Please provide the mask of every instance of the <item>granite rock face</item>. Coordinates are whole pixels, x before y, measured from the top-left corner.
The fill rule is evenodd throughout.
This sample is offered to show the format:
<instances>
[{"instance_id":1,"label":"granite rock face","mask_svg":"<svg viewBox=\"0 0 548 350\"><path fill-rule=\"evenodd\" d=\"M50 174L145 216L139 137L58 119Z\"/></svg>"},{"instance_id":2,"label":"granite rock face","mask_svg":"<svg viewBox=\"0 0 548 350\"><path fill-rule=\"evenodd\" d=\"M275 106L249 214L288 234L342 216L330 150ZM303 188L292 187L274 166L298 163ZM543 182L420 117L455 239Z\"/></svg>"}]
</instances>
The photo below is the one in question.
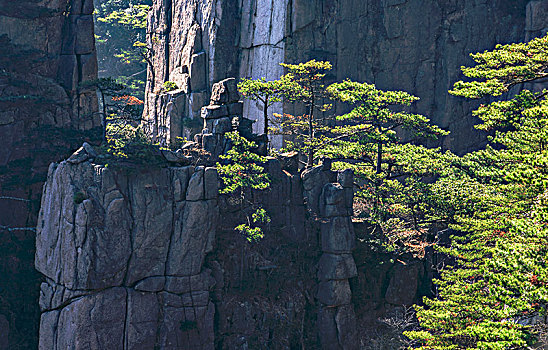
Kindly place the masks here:
<instances>
[{"instance_id":1,"label":"granite rock face","mask_svg":"<svg viewBox=\"0 0 548 350\"><path fill-rule=\"evenodd\" d=\"M41 189L47 174L49 164L67 156L87 139L93 142L95 130L100 128L101 119L97 114L97 98L94 90L80 86L84 81L97 79L97 67L92 16L93 10L93 0L0 0L0 137L2 144L0 153L0 273L4 278L0 282L1 314L6 315L10 333L4 337L5 328L2 329L1 343L10 348L36 348L39 311L36 300L40 276L33 268L34 244L34 232L39 209Z\"/></svg>"},{"instance_id":2,"label":"granite rock face","mask_svg":"<svg viewBox=\"0 0 548 350\"><path fill-rule=\"evenodd\" d=\"M299 0L287 1L254 0L242 1L200 0L156 0L149 28L151 42L154 47L154 69L150 70L146 96L151 127L161 131L175 125L176 134L184 134L183 119L196 117L214 83L228 77L277 79L283 72L278 62L298 63L311 59L330 60L334 67L327 79L333 81L347 78L374 83L381 89L404 90L421 98L412 111L428 115L433 122L452 132L440 142L444 147L463 153L484 143L484 136L472 128L474 121L469 112L478 104L447 94L453 83L462 78L460 66L472 64L468 53L492 49L496 43L506 43L525 40L546 33L546 0L445 1L403 0ZM183 106L176 114L169 112L160 87L167 80L177 81L184 95L177 104ZM256 133L262 129L260 106L252 101L244 101L244 116L257 121L254 126ZM302 113L299 106L279 104L272 106L270 113ZM347 106L337 105L335 111L342 114ZM273 137L273 145L281 145L281 140Z\"/></svg>"},{"instance_id":3,"label":"granite rock face","mask_svg":"<svg viewBox=\"0 0 548 350\"><path fill-rule=\"evenodd\" d=\"M159 0L153 2L153 8L149 20L149 44L153 49L153 66L149 67L145 113L146 118L145 123L149 131L159 142L168 144L177 136L187 136L192 130L186 126L189 120L197 119L203 106L207 105L214 84L229 77L243 77L276 79L284 73L279 63L284 61L284 51L288 5L288 0L278 1L255 0L242 2L215 0ZM243 110L250 119L257 120L262 108L251 101L244 101ZM166 81L174 81L180 89L174 92L162 93L162 84ZM270 113L283 111L283 104L279 103L270 108ZM254 125L255 130L262 130L264 124L260 121ZM276 145L281 146L281 139L275 139Z\"/></svg>"},{"instance_id":4,"label":"granite rock face","mask_svg":"<svg viewBox=\"0 0 548 350\"><path fill-rule=\"evenodd\" d=\"M42 312L40 327L40 349L83 349L89 346L98 349L213 349L213 324L214 308L208 292L215 284L210 271L204 267L205 256L212 251L218 219L217 193L205 190L204 183L213 188L218 176L215 168L185 167L136 171L132 173L103 167L86 160L76 164L68 161L51 165L43 194L36 241L36 269L47 277L40 290L40 305Z\"/></svg>"},{"instance_id":5,"label":"granite rock face","mask_svg":"<svg viewBox=\"0 0 548 350\"><path fill-rule=\"evenodd\" d=\"M520 0L474 1L372 0L365 1L347 0L328 1L308 0L295 0L291 9L291 27L286 41L285 58L287 62L299 62L313 58L328 60L334 64L332 79L339 80L346 78L373 83L380 89L403 90L422 98L413 106L414 111L426 115L435 123L452 132L441 141L444 147L460 153L476 148L484 141L484 136L473 129L474 119L469 112L481 102L472 102L447 94L453 83L463 78L459 67L472 64L469 53L492 49L496 43L505 43L521 41L546 32L546 20L540 13L547 2ZM336 112L344 112L344 106L336 106Z\"/></svg>"}]
</instances>

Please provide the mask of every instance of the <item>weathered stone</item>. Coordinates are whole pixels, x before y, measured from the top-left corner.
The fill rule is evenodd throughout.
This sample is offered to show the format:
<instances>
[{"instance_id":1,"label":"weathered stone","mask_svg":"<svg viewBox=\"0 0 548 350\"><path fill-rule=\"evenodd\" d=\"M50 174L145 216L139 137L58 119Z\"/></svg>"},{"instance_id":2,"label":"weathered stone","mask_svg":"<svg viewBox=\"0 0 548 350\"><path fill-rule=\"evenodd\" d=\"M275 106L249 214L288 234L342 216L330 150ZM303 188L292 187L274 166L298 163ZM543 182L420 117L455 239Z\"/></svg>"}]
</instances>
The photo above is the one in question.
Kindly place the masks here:
<instances>
[{"instance_id":1,"label":"weathered stone","mask_svg":"<svg viewBox=\"0 0 548 350\"><path fill-rule=\"evenodd\" d=\"M214 134L224 134L228 132L232 131L232 123L231 119L227 117L222 117L224 118L216 119L212 120L212 124L211 129Z\"/></svg>"},{"instance_id":2,"label":"weathered stone","mask_svg":"<svg viewBox=\"0 0 548 350\"><path fill-rule=\"evenodd\" d=\"M148 172L138 174L131 179L130 190L132 221L131 238L132 245L131 256L125 280L130 285L147 277L164 275L165 271L165 264L170 246L169 242L172 234L174 210L166 210L166 205L171 206L172 197L163 197L170 191L171 179L168 171L159 169Z\"/></svg>"},{"instance_id":3,"label":"weathered stone","mask_svg":"<svg viewBox=\"0 0 548 350\"><path fill-rule=\"evenodd\" d=\"M345 193L344 189L340 184L334 183L329 183L324 186L320 198L320 215L324 217L349 216L350 214L347 209L345 198Z\"/></svg>"},{"instance_id":4,"label":"weathered stone","mask_svg":"<svg viewBox=\"0 0 548 350\"><path fill-rule=\"evenodd\" d=\"M412 305L416 298L420 274L422 274L423 268L421 264L415 263L414 264L408 265L398 264L394 266L392 277L386 292L385 298L388 303L396 305Z\"/></svg>"},{"instance_id":5,"label":"weathered stone","mask_svg":"<svg viewBox=\"0 0 548 350\"><path fill-rule=\"evenodd\" d=\"M212 303L208 303L207 306L199 307L183 307L182 297L171 294L161 293L162 302L165 306L160 320L160 324L156 338L164 349L172 350L181 349L214 350L214 338L213 321L215 308Z\"/></svg>"},{"instance_id":6,"label":"weathered stone","mask_svg":"<svg viewBox=\"0 0 548 350\"><path fill-rule=\"evenodd\" d=\"M74 53L78 55L82 55L89 54L95 51L94 30L93 15L80 15L76 20L76 38L75 49Z\"/></svg>"},{"instance_id":7,"label":"weathered stone","mask_svg":"<svg viewBox=\"0 0 548 350\"><path fill-rule=\"evenodd\" d=\"M350 286L348 280L330 280L328 281L323 281L319 283L318 288L317 298L319 302L325 305L330 307L339 306L351 303L351 293Z\"/></svg>"},{"instance_id":8,"label":"weathered stone","mask_svg":"<svg viewBox=\"0 0 548 350\"><path fill-rule=\"evenodd\" d=\"M196 92L206 90L208 86L206 76L207 56L205 52L201 52L196 54L192 55L190 66L190 80L191 90Z\"/></svg>"},{"instance_id":9,"label":"weathered stone","mask_svg":"<svg viewBox=\"0 0 548 350\"><path fill-rule=\"evenodd\" d=\"M162 150L161 153L164 158L169 162L176 163L179 159L179 158L175 153L175 152L168 150Z\"/></svg>"},{"instance_id":10,"label":"weathered stone","mask_svg":"<svg viewBox=\"0 0 548 350\"><path fill-rule=\"evenodd\" d=\"M56 339L57 349L74 349L81 348L85 343L96 349L123 349L125 317L127 304L126 305L127 294L126 290L122 288L112 288L98 294L81 298L76 300L61 310L57 325ZM49 325L44 324L44 328L49 328ZM47 349L41 345L41 349Z\"/></svg>"},{"instance_id":11,"label":"weathered stone","mask_svg":"<svg viewBox=\"0 0 548 350\"><path fill-rule=\"evenodd\" d=\"M98 73L97 53L94 50L91 54L80 55L79 64L81 77L77 77L83 82L90 82L94 80ZM81 88L82 91L89 90L91 89L88 87L86 88ZM92 92L94 92L92 88Z\"/></svg>"},{"instance_id":12,"label":"weathered stone","mask_svg":"<svg viewBox=\"0 0 548 350\"><path fill-rule=\"evenodd\" d=\"M171 239L170 251L166 265L166 274L170 276L187 276L200 274L206 253L212 250L213 241L217 222L216 211L216 200L204 201L198 201L186 202L184 208L174 219L174 233Z\"/></svg>"},{"instance_id":13,"label":"weathered stone","mask_svg":"<svg viewBox=\"0 0 548 350\"><path fill-rule=\"evenodd\" d=\"M189 97L189 102L190 108L192 112L192 115L189 115L189 118L196 118L200 117L201 108L206 105L208 104L207 96L208 92L192 92Z\"/></svg>"},{"instance_id":14,"label":"weathered stone","mask_svg":"<svg viewBox=\"0 0 548 350\"><path fill-rule=\"evenodd\" d=\"M194 142L201 146L202 144L202 135L204 134L199 133L194 136Z\"/></svg>"},{"instance_id":15,"label":"weathered stone","mask_svg":"<svg viewBox=\"0 0 548 350\"><path fill-rule=\"evenodd\" d=\"M124 336L127 343L125 344L124 349L140 350L141 349L154 349L156 346L156 336L159 325L158 322L160 312L160 307L157 295L153 293L142 293L128 290L127 303L127 316L125 332Z\"/></svg>"},{"instance_id":16,"label":"weathered stone","mask_svg":"<svg viewBox=\"0 0 548 350\"><path fill-rule=\"evenodd\" d=\"M214 155L216 153L217 145L217 139L216 135L207 133L202 134L202 148L206 151Z\"/></svg>"},{"instance_id":17,"label":"weathered stone","mask_svg":"<svg viewBox=\"0 0 548 350\"><path fill-rule=\"evenodd\" d=\"M346 169L338 172L337 177L337 181L342 187L347 188L353 188L354 172L350 169Z\"/></svg>"},{"instance_id":18,"label":"weathered stone","mask_svg":"<svg viewBox=\"0 0 548 350\"><path fill-rule=\"evenodd\" d=\"M181 165L189 165L191 161L191 157L186 156L181 153L176 152L169 150L161 150L161 153L165 160L171 163L173 163Z\"/></svg>"},{"instance_id":19,"label":"weathered stone","mask_svg":"<svg viewBox=\"0 0 548 350\"><path fill-rule=\"evenodd\" d=\"M227 105L208 105L210 106L206 106L201 109L201 117L204 119L216 119L229 116L228 110L226 106Z\"/></svg>"},{"instance_id":20,"label":"weathered stone","mask_svg":"<svg viewBox=\"0 0 548 350\"><path fill-rule=\"evenodd\" d=\"M8 350L10 345L9 338L10 329L8 320L5 316L0 314L0 350Z\"/></svg>"},{"instance_id":21,"label":"weathered stone","mask_svg":"<svg viewBox=\"0 0 548 350\"><path fill-rule=\"evenodd\" d=\"M320 306L318 316L318 333L322 349L327 350L333 349L334 350L342 350L341 346L340 346L337 334L337 325L335 321L336 308Z\"/></svg>"},{"instance_id":22,"label":"weathered stone","mask_svg":"<svg viewBox=\"0 0 548 350\"><path fill-rule=\"evenodd\" d=\"M8 111L4 112L0 112L0 126L5 125L7 125L12 123L15 121L15 117L16 115L15 111Z\"/></svg>"},{"instance_id":23,"label":"weathered stone","mask_svg":"<svg viewBox=\"0 0 548 350\"><path fill-rule=\"evenodd\" d=\"M212 92L210 102L211 105L220 104L227 104L239 101L239 95L237 87L237 83L235 78L228 78L214 84L212 88Z\"/></svg>"},{"instance_id":24,"label":"weathered stone","mask_svg":"<svg viewBox=\"0 0 548 350\"><path fill-rule=\"evenodd\" d=\"M349 217L334 217L327 222L321 224L321 231L322 251L330 253L350 253L356 248L355 235L351 220Z\"/></svg>"},{"instance_id":25,"label":"weathered stone","mask_svg":"<svg viewBox=\"0 0 548 350\"><path fill-rule=\"evenodd\" d=\"M242 116L243 114L243 102L239 101L238 102L234 102L227 105L228 111L228 112L232 117L233 115Z\"/></svg>"},{"instance_id":26,"label":"weathered stone","mask_svg":"<svg viewBox=\"0 0 548 350\"><path fill-rule=\"evenodd\" d=\"M351 304L338 307L336 313L335 317L335 321L337 328L338 340L343 350L356 350L360 349L359 340L357 330L357 325L358 325L356 317L354 310L354 306Z\"/></svg>"},{"instance_id":27,"label":"weathered stone","mask_svg":"<svg viewBox=\"0 0 548 350\"><path fill-rule=\"evenodd\" d=\"M196 201L205 199L204 178L204 167L197 167L194 173L191 177L189 183L186 196L186 201Z\"/></svg>"},{"instance_id":28,"label":"weathered stone","mask_svg":"<svg viewBox=\"0 0 548 350\"><path fill-rule=\"evenodd\" d=\"M56 310L52 311L41 313L40 323L39 334L40 335L39 350L45 350L58 349L57 344L57 333L60 311Z\"/></svg>"},{"instance_id":29,"label":"weathered stone","mask_svg":"<svg viewBox=\"0 0 548 350\"><path fill-rule=\"evenodd\" d=\"M164 290L164 288L166 281L166 277L164 276L152 276L154 277L149 277L137 283L134 288L135 290L145 292L158 292Z\"/></svg>"},{"instance_id":30,"label":"weathered stone","mask_svg":"<svg viewBox=\"0 0 548 350\"><path fill-rule=\"evenodd\" d=\"M75 164L79 164L84 162L90 159L90 157L83 147L81 147L70 156L67 160L68 163Z\"/></svg>"},{"instance_id":31,"label":"weathered stone","mask_svg":"<svg viewBox=\"0 0 548 350\"><path fill-rule=\"evenodd\" d=\"M218 198L219 184L218 172L216 168L209 167L205 169L204 176L205 200Z\"/></svg>"},{"instance_id":32,"label":"weathered stone","mask_svg":"<svg viewBox=\"0 0 548 350\"><path fill-rule=\"evenodd\" d=\"M199 144L197 142L187 141L181 148L182 150L195 148L198 147Z\"/></svg>"},{"instance_id":33,"label":"weathered stone","mask_svg":"<svg viewBox=\"0 0 548 350\"><path fill-rule=\"evenodd\" d=\"M93 14L94 7L93 0L71 0L71 14L76 15L89 15ZM62 2L60 1L55 1L58 2Z\"/></svg>"},{"instance_id":34,"label":"weathered stone","mask_svg":"<svg viewBox=\"0 0 548 350\"><path fill-rule=\"evenodd\" d=\"M299 158L298 160L299 155L298 152L287 152L279 155L278 158L280 161L282 169L288 171L288 172L293 174L297 173L299 166Z\"/></svg>"},{"instance_id":35,"label":"weathered stone","mask_svg":"<svg viewBox=\"0 0 548 350\"><path fill-rule=\"evenodd\" d=\"M320 196L325 185L333 181L334 174L330 171L324 171L322 166L320 165L304 170L301 174L302 183L304 191L303 195L306 207L318 216L320 213Z\"/></svg>"},{"instance_id":36,"label":"weathered stone","mask_svg":"<svg viewBox=\"0 0 548 350\"><path fill-rule=\"evenodd\" d=\"M36 240L37 247L35 263L38 270L57 283L62 284L71 289L96 289L119 285L122 283L131 251L130 246L130 216L127 203L119 193L111 191L112 196L96 196L96 176L103 179L102 186L109 186L110 171L103 168L96 169L88 162L75 165L64 162L52 170L45 187ZM94 197L94 201L85 198L89 196Z\"/></svg>"},{"instance_id":37,"label":"weathered stone","mask_svg":"<svg viewBox=\"0 0 548 350\"><path fill-rule=\"evenodd\" d=\"M184 201L186 198L186 194L190 178L194 173L194 168L190 166L185 167L177 168L170 168L170 172L172 177L172 181L174 200L178 202Z\"/></svg>"},{"instance_id":38,"label":"weathered stone","mask_svg":"<svg viewBox=\"0 0 548 350\"><path fill-rule=\"evenodd\" d=\"M211 270L206 269L199 274L191 276L176 277L168 276L166 280L166 285L165 290L171 293L178 294L186 294L191 292L202 291L208 291L211 287L215 285L215 280L211 275Z\"/></svg>"},{"instance_id":39,"label":"weathered stone","mask_svg":"<svg viewBox=\"0 0 548 350\"><path fill-rule=\"evenodd\" d=\"M334 254L324 253L321 257L318 266L318 278L320 281L333 280L340 280L352 278L357 276L357 269L352 254Z\"/></svg>"},{"instance_id":40,"label":"weathered stone","mask_svg":"<svg viewBox=\"0 0 548 350\"><path fill-rule=\"evenodd\" d=\"M254 121L247 118L241 117L235 117L233 120L233 125L235 124L237 125L237 129L242 136L250 138L254 137L253 132L253 125Z\"/></svg>"},{"instance_id":41,"label":"weathered stone","mask_svg":"<svg viewBox=\"0 0 548 350\"><path fill-rule=\"evenodd\" d=\"M84 142L82 146L83 148L91 158L96 158L97 156L97 154L93 147L88 143L86 142Z\"/></svg>"},{"instance_id":42,"label":"weathered stone","mask_svg":"<svg viewBox=\"0 0 548 350\"><path fill-rule=\"evenodd\" d=\"M525 23L526 30L532 32L545 30L548 26L548 22L547 18L548 14L548 3L543 0L538 0L536 1L531 1L527 4L527 8L526 25Z\"/></svg>"}]
</instances>

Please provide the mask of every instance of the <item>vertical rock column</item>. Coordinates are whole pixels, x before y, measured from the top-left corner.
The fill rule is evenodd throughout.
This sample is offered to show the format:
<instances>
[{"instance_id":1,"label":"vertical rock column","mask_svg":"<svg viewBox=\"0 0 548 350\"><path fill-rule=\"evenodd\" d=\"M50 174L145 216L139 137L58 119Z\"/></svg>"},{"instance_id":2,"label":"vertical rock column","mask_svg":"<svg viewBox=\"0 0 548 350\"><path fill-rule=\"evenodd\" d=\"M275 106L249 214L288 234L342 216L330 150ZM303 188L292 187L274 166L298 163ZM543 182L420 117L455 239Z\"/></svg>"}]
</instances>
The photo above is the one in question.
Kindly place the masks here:
<instances>
[{"instance_id":1,"label":"vertical rock column","mask_svg":"<svg viewBox=\"0 0 548 350\"><path fill-rule=\"evenodd\" d=\"M353 172L348 169L337 173L330 170L331 166L329 160L324 160L323 164L306 170L302 173L305 203L310 214L317 217L321 224L320 244L322 253L318 265L318 286L317 299L319 303L318 328L322 349L337 350L351 350L359 348L356 327L356 319L351 299L352 295L349 283L349 279L357 276L357 268L352 253L356 246L355 235L351 219L353 212Z\"/></svg>"},{"instance_id":2,"label":"vertical rock column","mask_svg":"<svg viewBox=\"0 0 548 350\"><path fill-rule=\"evenodd\" d=\"M83 148L65 162L51 165L43 197L37 233L36 268L45 276L46 282L41 284L40 299L41 315L39 349L46 350L83 349L125 350L188 349L214 349L214 306L210 299L210 290L215 284L210 270L204 267L205 256L212 251L218 216L217 194L218 184L216 168L192 167L153 169L130 172L92 164L88 159L92 153Z\"/></svg>"},{"instance_id":3,"label":"vertical rock column","mask_svg":"<svg viewBox=\"0 0 548 350\"><path fill-rule=\"evenodd\" d=\"M320 304L318 319L318 324L321 343L323 349L358 349L356 326L356 320L353 306L351 302L351 293L349 279L357 276L357 269L352 253L355 248L355 236L351 220L353 196L353 174L349 169L338 173L337 183L329 183L324 186L320 198L320 215L322 219L321 230L321 248L323 253L320 259L318 267L318 278L319 282L317 298Z\"/></svg>"},{"instance_id":4,"label":"vertical rock column","mask_svg":"<svg viewBox=\"0 0 548 350\"><path fill-rule=\"evenodd\" d=\"M161 144L171 144L177 136L186 136L197 131L192 124L199 118L201 108L207 104L210 90L215 82L238 74L237 58L239 54L234 38L240 35L238 1L206 0L154 0L148 21L147 35L151 54L149 63L145 102L144 125L147 131L153 139ZM169 80L177 84L178 89L167 93L162 85Z\"/></svg>"}]
</instances>

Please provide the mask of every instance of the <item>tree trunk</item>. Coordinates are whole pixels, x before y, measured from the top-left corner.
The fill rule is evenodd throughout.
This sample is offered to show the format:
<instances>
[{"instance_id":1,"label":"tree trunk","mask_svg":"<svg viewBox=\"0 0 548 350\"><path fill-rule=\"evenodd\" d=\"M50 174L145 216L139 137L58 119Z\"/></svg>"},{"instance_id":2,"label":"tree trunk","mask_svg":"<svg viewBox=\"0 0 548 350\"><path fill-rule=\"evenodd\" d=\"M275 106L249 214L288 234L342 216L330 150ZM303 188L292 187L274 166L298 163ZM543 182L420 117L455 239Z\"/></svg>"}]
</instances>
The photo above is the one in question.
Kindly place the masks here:
<instances>
[{"instance_id":1,"label":"tree trunk","mask_svg":"<svg viewBox=\"0 0 548 350\"><path fill-rule=\"evenodd\" d=\"M268 129L269 125L268 114L268 108L269 98L267 95L264 102L263 114L264 122L264 134L268 136Z\"/></svg>"},{"instance_id":2,"label":"tree trunk","mask_svg":"<svg viewBox=\"0 0 548 350\"><path fill-rule=\"evenodd\" d=\"M102 117L103 129L103 133L102 138L103 136L103 141L106 142L107 118L107 111L104 92L100 90L101 97L102 101L102 108L103 112Z\"/></svg>"},{"instance_id":3,"label":"tree trunk","mask_svg":"<svg viewBox=\"0 0 548 350\"><path fill-rule=\"evenodd\" d=\"M314 138L313 118L314 106L314 99L312 96L312 101L310 106L309 125L309 149L307 163L307 168L312 167L314 162L314 153L315 153L312 145Z\"/></svg>"},{"instance_id":4,"label":"tree trunk","mask_svg":"<svg viewBox=\"0 0 548 350\"><path fill-rule=\"evenodd\" d=\"M381 173L382 169L381 170L382 160L382 141L379 141L378 145L377 156L376 173L379 174Z\"/></svg>"}]
</instances>

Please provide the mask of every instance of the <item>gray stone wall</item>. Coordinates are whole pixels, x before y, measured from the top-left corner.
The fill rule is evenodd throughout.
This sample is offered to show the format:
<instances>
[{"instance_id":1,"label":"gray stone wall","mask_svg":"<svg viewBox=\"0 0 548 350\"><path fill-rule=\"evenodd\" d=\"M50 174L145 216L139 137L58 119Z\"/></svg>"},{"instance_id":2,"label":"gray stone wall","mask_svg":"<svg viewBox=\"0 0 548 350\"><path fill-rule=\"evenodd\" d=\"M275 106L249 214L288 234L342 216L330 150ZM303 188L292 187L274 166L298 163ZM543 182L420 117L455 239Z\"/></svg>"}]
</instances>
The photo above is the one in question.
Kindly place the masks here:
<instances>
[{"instance_id":1,"label":"gray stone wall","mask_svg":"<svg viewBox=\"0 0 548 350\"><path fill-rule=\"evenodd\" d=\"M40 325L40 349L169 349L213 349L213 323L214 309L209 292L216 283L209 269L204 267L205 255L212 251L218 220L217 189L217 173L215 168L187 167L127 171L108 168L92 164L90 159L74 157L59 164L51 164L43 195L36 241L36 267L46 278L40 289L41 320Z\"/></svg>"}]
</instances>

